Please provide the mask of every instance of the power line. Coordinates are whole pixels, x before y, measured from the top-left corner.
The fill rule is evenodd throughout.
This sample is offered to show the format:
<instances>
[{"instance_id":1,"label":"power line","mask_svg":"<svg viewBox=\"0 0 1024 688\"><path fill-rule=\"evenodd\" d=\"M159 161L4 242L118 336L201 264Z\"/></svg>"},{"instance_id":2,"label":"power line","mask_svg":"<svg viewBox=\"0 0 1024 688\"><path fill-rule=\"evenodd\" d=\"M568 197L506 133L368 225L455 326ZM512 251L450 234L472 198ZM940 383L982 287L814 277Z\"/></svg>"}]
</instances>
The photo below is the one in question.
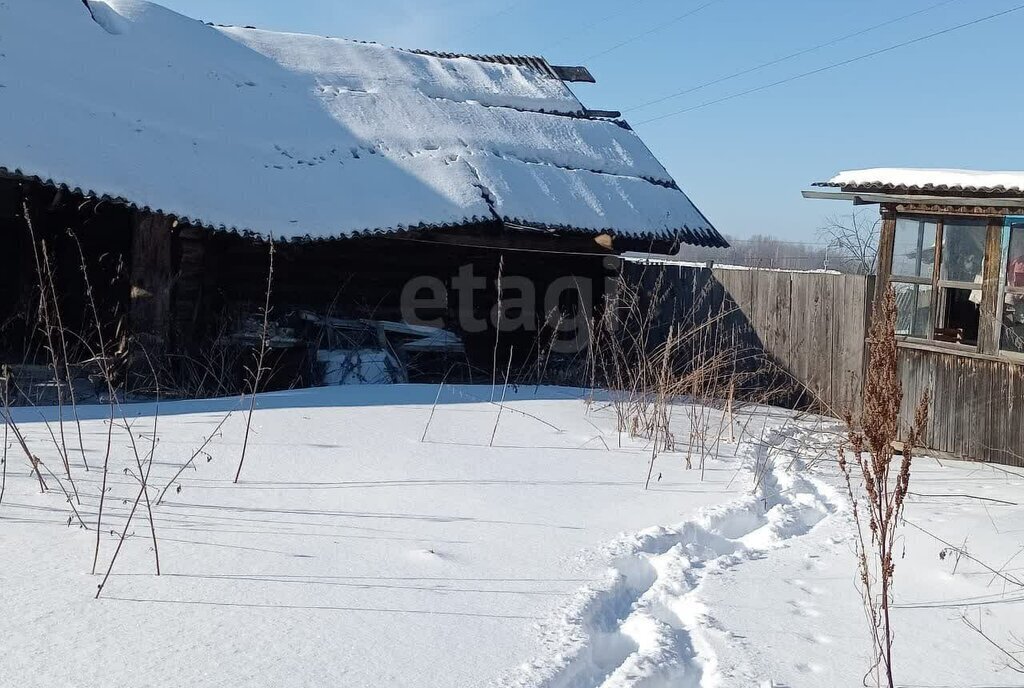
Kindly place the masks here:
<instances>
[{"instance_id":1,"label":"power line","mask_svg":"<svg viewBox=\"0 0 1024 688\"><path fill-rule=\"evenodd\" d=\"M637 125L647 124L683 114L765 90L860 61L904 47L918 43L965 28L995 19L1024 9L1024 3L1009 9L909 40L902 42L848 59L757 87L729 95L638 122Z\"/></svg>"},{"instance_id":2,"label":"power line","mask_svg":"<svg viewBox=\"0 0 1024 688\"><path fill-rule=\"evenodd\" d=\"M496 11L479 18L459 33L462 34L470 34L478 28L485 26L488 22L509 14L520 7L532 1L533 0L515 0L506 4Z\"/></svg>"},{"instance_id":3,"label":"power line","mask_svg":"<svg viewBox=\"0 0 1024 688\"><path fill-rule=\"evenodd\" d=\"M459 247L502 252L511 252L534 253L570 256L580 256L596 258L614 257L618 254L608 253L576 251L522 247L501 246L450 241L445 241L412 237L396 236L392 234L383 234L380 238L396 241L438 245L454 247Z\"/></svg>"},{"instance_id":4,"label":"power line","mask_svg":"<svg viewBox=\"0 0 1024 688\"><path fill-rule=\"evenodd\" d=\"M725 76L624 109L623 112L635 111L715 85L762 70L818 50L833 46L840 43L936 9L959 0L943 0L930 6L830 40L802 50L757 65Z\"/></svg>"},{"instance_id":5,"label":"power line","mask_svg":"<svg viewBox=\"0 0 1024 688\"><path fill-rule=\"evenodd\" d=\"M708 0L687 12L657 26L619 42L602 51L585 58L582 62L589 62L608 54L640 39L660 31L692 15L697 13L710 6L722 1L723 0Z\"/></svg>"},{"instance_id":6,"label":"power line","mask_svg":"<svg viewBox=\"0 0 1024 688\"><path fill-rule=\"evenodd\" d=\"M574 30L572 33L564 35L555 41L547 44L538 51L542 54L554 47L558 46L570 39L580 35L606 22L628 13L633 12L639 6L651 0L636 0L636 1L617 11L600 18Z\"/></svg>"}]
</instances>

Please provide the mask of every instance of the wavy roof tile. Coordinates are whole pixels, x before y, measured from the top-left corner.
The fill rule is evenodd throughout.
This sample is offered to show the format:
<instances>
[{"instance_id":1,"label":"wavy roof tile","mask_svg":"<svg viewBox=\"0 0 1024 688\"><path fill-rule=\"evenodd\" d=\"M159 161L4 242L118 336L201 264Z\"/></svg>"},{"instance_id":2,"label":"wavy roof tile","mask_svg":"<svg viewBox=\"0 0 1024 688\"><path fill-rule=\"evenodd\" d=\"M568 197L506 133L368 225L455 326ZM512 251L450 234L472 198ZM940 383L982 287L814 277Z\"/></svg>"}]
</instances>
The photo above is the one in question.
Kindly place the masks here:
<instances>
[{"instance_id":1,"label":"wavy roof tile","mask_svg":"<svg viewBox=\"0 0 1024 688\"><path fill-rule=\"evenodd\" d=\"M957 169L891 168L873 168L840 172L828 181L815 184L819 186L840 187L844 189L889 191L977 193L996 195L1003 194L1017 196L1024 194L1024 171L981 171Z\"/></svg>"}]
</instances>

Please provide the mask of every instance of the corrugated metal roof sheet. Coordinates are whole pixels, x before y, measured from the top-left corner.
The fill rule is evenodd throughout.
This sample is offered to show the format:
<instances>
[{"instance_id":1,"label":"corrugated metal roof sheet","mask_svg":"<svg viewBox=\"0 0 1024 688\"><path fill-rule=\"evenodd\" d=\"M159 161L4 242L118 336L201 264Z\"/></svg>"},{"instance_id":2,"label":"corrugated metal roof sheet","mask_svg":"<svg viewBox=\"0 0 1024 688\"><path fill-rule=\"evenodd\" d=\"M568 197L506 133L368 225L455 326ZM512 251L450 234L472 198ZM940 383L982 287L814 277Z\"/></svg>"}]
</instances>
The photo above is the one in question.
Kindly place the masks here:
<instances>
[{"instance_id":1,"label":"corrugated metal roof sheet","mask_svg":"<svg viewBox=\"0 0 1024 688\"><path fill-rule=\"evenodd\" d=\"M447 59L464 58L487 63L513 65L532 69L550 78L568 82L575 82L596 83L595 79L587 68L583 66L569 66L551 65L545 58L541 56L506 54L478 54L438 51L426 49L404 48L406 52L422 55ZM232 29L244 29L255 30L259 28L251 25L241 26L211 22L205 22L210 26ZM365 41L346 39L355 42L370 45L379 45L372 41ZM322 36L327 39L331 36Z\"/></svg>"},{"instance_id":2,"label":"corrugated metal roof sheet","mask_svg":"<svg viewBox=\"0 0 1024 688\"><path fill-rule=\"evenodd\" d=\"M672 235L654 231L622 233L613 227L591 229L562 224L523 221L506 217L501 220L508 228L541 231L553 234L584 235L607 234L611 236L624 236L637 244L667 240L671 237L677 242L694 246L724 248L730 245L715 229L683 226ZM0 177L38 184L55 189L60 189L98 202L119 205L141 211L163 215L186 225L245 236L264 236L250 228L231 224L214 224L200 217L192 217L161 208L138 204L128 199L68 185L55 180L27 174L0 166ZM280 239L298 242L314 242L352 237L354 238L421 230L453 229L472 226L494 221L493 217L474 217L466 217L461 221L437 223L423 223L384 228L370 228L355 230L342 234L324 236L296 233L275 235Z\"/></svg>"},{"instance_id":3,"label":"corrugated metal roof sheet","mask_svg":"<svg viewBox=\"0 0 1024 688\"><path fill-rule=\"evenodd\" d=\"M872 168L841 172L827 181L813 184L820 187L836 187L850 192L865 191L904 193L998 196L1024 197L1024 171L984 171L956 169L898 168Z\"/></svg>"},{"instance_id":4,"label":"corrugated metal roof sheet","mask_svg":"<svg viewBox=\"0 0 1024 688\"><path fill-rule=\"evenodd\" d=\"M544 57L520 55L506 55L502 54L490 55L483 55L447 52L418 49L412 49L408 51L415 54L447 59L465 58L487 63L511 65L532 69L543 74L549 78L560 79Z\"/></svg>"},{"instance_id":5,"label":"corrugated metal roof sheet","mask_svg":"<svg viewBox=\"0 0 1024 688\"><path fill-rule=\"evenodd\" d=\"M511 65L533 69L550 78L568 82L596 83L594 77L586 67L580 66L561 66L549 64L545 57L537 56L499 54L489 55L443 52L419 49L410 49L412 53L447 59L460 58L465 58L488 63Z\"/></svg>"}]
</instances>

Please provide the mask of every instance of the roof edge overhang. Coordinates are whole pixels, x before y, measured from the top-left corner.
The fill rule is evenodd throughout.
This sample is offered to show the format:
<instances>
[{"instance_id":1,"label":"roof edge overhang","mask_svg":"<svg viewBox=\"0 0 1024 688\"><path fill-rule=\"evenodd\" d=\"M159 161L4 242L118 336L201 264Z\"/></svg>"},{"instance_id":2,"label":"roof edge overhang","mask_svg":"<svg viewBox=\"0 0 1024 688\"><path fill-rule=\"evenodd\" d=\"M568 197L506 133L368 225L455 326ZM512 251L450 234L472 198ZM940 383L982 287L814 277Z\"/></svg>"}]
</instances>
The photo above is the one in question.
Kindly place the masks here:
<instances>
[{"instance_id":1,"label":"roof edge overhang","mask_svg":"<svg viewBox=\"0 0 1024 688\"><path fill-rule=\"evenodd\" d=\"M642 245L686 244L711 247L727 247L728 243L709 223L707 228L692 229L687 227L640 232L622 231L612 228L594 228L548 225L536 223L524 223L511 218L479 217L468 217L460 221L449 222L408 224L391 227L368 228L315 236L293 233L289 236L279 236L274 240L298 243L310 243L369 237L425 230L449 230L489 224L514 231L527 231L546 234L556 239L558 235L593 236L607 235L631 246ZM222 232L258 239L265 239L272 234L250 228L209 222L201 218L133 202L129 199L59 182L53 179L24 173L18 169L13 170L0 165L0 178L22 183L34 184L63 193L69 193L97 203L107 203L139 212L165 216L179 223L211 231Z\"/></svg>"},{"instance_id":2,"label":"roof edge overhang","mask_svg":"<svg viewBox=\"0 0 1024 688\"><path fill-rule=\"evenodd\" d=\"M580 228L568 226L557 226L523 222L503 218L502 223L508 230L550 234L556 237L558 234L595 236L606 235L614 238L616 242L628 243L632 245L639 245L649 243L672 244L683 244L715 248L726 248L730 245L712 226L695 230L685 226L672 230L664 230L640 232L624 232L611 228Z\"/></svg>"},{"instance_id":3,"label":"roof edge overhang","mask_svg":"<svg viewBox=\"0 0 1024 688\"><path fill-rule=\"evenodd\" d=\"M802 196L807 199L851 201L855 205L885 204L890 203L928 205L976 206L999 208L1024 208L1024 195L1011 196L973 195L966 193L962 195L934 195L926 193L875 191L843 188L835 191L814 190L802 190ZM833 185L818 184L817 186L829 186Z\"/></svg>"}]
</instances>

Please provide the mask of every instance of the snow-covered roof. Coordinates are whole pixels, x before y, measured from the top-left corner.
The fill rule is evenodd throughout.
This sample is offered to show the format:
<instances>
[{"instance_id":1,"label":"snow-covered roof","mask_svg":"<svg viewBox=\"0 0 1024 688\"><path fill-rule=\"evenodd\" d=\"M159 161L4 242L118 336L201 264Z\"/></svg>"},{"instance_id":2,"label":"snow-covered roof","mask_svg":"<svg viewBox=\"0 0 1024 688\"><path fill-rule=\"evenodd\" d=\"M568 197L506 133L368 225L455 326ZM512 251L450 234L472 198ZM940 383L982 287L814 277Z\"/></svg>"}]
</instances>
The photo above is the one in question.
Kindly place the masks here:
<instances>
[{"instance_id":1,"label":"snow-covered roof","mask_svg":"<svg viewBox=\"0 0 1024 688\"><path fill-rule=\"evenodd\" d=\"M669 237L682 230L684 241L717 243L723 240L632 130L620 123L587 117L585 108L564 83L539 69L463 58L443 58L354 41L205 24L141 0L5 0L0 11L0 170L118 199L204 225L292 237L324 238L421 226L446 226L496 219L524 225L613 232L621 235Z\"/></svg>"},{"instance_id":2,"label":"snow-covered roof","mask_svg":"<svg viewBox=\"0 0 1024 688\"><path fill-rule=\"evenodd\" d=\"M1024 193L1024 171L980 171L956 169L876 168L841 172L829 180L817 185L848 188L862 190L907 191L931 192L929 191L1018 195Z\"/></svg>"}]
</instances>

